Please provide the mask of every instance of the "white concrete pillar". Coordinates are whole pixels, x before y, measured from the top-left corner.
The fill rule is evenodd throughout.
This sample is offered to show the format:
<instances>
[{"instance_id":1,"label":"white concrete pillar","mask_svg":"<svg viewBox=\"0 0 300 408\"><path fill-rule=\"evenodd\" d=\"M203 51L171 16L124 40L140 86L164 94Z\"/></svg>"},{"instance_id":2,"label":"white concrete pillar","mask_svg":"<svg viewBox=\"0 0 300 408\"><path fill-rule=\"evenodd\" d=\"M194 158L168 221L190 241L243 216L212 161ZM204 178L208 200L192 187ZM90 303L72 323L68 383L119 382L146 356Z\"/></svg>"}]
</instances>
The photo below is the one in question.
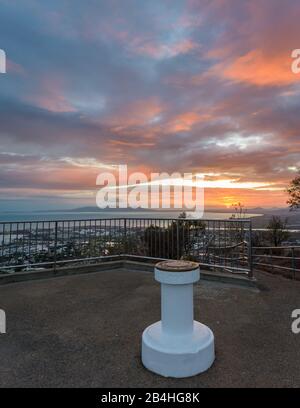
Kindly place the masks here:
<instances>
[{"instance_id":1,"label":"white concrete pillar","mask_svg":"<svg viewBox=\"0 0 300 408\"><path fill-rule=\"evenodd\" d=\"M193 311L193 284L199 280L200 276L199 266L196 262L182 261L164 261L157 264L155 270L155 279L161 283L161 321L153 324L145 329L142 338L142 361L145 367L154 372L163 376L179 378L192 376L207 370L212 364L215 358L214 347L214 336L211 330L206 326L194 320Z\"/></svg>"},{"instance_id":2,"label":"white concrete pillar","mask_svg":"<svg viewBox=\"0 0 300 408\"><path fill-rule=\"evenodd\" d=\"M162 283L161 286L161 312L162 330L166 333L175 335L181 333L179 334L191 333L193 330L193 284L174 285Z\"/></svg>"}]
</instances>

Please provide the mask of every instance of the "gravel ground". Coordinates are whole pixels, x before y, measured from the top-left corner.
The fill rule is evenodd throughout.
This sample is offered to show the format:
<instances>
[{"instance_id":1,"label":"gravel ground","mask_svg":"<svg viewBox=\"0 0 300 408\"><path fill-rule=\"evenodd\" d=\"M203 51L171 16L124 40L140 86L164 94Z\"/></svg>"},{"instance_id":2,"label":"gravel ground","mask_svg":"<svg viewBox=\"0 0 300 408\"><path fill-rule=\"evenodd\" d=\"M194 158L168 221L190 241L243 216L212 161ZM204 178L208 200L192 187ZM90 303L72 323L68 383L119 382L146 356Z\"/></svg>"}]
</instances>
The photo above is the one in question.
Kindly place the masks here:
<instances>
[{"instance_id":1,"label":"gravel ground","mask_svg":"<svg viewBox=\"0 0 300 408\"><path fill-rule=\"evenodd\" d=\"M263 273L256 273L260 290L250 289L212 282L200 281L195 290L195 318L211 327L216 337L216 362L206 373L186 379L173 379L160 377L149 372L142 366L140 358L140 342L143 329L160 318L160 290L151 273L119 269L95 273L11 284L0 287L0 308L7 312L7 334L0 334L0 387L300 387L300 336L291 332L291 311L300 307L300 283Z\"/></svg>"}]
</instances>

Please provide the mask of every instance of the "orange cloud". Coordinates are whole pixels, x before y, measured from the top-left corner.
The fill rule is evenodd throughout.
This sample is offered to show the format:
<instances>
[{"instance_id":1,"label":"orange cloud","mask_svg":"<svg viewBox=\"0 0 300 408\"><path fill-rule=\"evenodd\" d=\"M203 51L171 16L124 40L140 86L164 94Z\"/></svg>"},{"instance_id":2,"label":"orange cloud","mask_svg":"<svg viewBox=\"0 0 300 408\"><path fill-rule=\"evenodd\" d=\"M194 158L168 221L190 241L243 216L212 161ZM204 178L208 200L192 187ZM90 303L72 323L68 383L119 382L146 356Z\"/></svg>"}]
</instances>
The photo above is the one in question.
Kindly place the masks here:
<instances>
[{"instance_id":1,"label":"orange cloud","mask_svg":"<svg viewBox=\"0 0 300 408\"><path fill-rule=\"evenodd\" d=\"M253 50L244 55L237 58L231 63L224 68L224 64L218 64L212 68L213 72L219 75L236 82L243 82L259 86L276 86L287 85L299 81L299 77L292 72L291 68L292 60L290 54L291 53L270 55L265 53L261 50L257 49L258 50Z\"/></svg>"},{"instance_id":2,"label":"orange cloud","mask_svg":"<svg viewBox=\"0 0 300 408\"><path fill-rule=\"evenodd\" d=\"M238 202L242 202L246 208L259 206L260 207L269 207L280 206L285 207L287 198L286 194L284 190L280 191L274 191L271 193L266 194L265 191L251 190L247 190L215 189L216 190L209 189L205 189L205 206L212 206L217 207L230 208L234 204Z\"/></svg>"},{"instance_id":3,"label":"orange cloud","mask_svg":"<svg viewBox=\"0 0 300 408\"><path fill-rule=\"evenodd\" d=\"M129 142L118 140L111 140L109 144L122 146L127 147L131 147L135 148L137 144L134 142ZM139 147L150 147L156 145L153 143L146 143L140 142L142 143L138 143Z\"/></svg>"},{"instance_id":4,"label":"orange cloud","mask_svg":"<svg viewBox=\"0 0 300 408\"><path fill-rule=\"evenodd\" d=\"M145 125L151 121L163 111L163 107L160 101L155 98L150 99L137 100L129 104L124 105L120 109L116 111L114 115L108 118L107 121L110 125L120 127L115 130L121 130L125 127L130 126L140 126Z\"/></svg>"},{"instance_id":5,"label":"orange cloud","mask_svg":"<svg viewBox=\"0 0 300 408\"><path fill-rule=\"evenodd\" d=\"M177 132L188 131L192 128L194 124L205 121L211 119L211 116L208 114L200 114L196 112L187 112L177 116L170 121L168 123L166 127L169 132Z\"/></svg>"}]
</instances>

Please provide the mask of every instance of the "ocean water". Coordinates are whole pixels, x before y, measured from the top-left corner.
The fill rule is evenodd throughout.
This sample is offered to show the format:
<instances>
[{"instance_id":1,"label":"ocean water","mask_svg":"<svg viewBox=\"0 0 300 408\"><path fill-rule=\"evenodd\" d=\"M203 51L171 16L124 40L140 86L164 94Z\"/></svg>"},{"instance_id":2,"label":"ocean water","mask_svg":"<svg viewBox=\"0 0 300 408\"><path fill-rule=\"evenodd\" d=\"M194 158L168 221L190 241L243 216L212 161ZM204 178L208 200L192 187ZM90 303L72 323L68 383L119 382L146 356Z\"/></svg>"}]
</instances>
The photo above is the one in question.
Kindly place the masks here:
<instances>
[{"instance_id":1,"label":"ocean water","mask_svg":"<svg viewBox=\"0 0 300 408\"><path fill-rule=\"evenodd\" d=\"M121 218L146 218L151 219L160 218L164 219L171 218L177 218L182 211L135 211L111 211L107 211L95 212L80 211L42 212L4 212L0 213L0 222L48 221L67 220L83 220L98 219ZM233 214L229 212L205 212L201 218L198 213L192 212L188 214L188 218L197 218L223 220L229 219ZM260 214L252 214L248 213L247 218L262 215Z\"/></svg>"}]
</instances>

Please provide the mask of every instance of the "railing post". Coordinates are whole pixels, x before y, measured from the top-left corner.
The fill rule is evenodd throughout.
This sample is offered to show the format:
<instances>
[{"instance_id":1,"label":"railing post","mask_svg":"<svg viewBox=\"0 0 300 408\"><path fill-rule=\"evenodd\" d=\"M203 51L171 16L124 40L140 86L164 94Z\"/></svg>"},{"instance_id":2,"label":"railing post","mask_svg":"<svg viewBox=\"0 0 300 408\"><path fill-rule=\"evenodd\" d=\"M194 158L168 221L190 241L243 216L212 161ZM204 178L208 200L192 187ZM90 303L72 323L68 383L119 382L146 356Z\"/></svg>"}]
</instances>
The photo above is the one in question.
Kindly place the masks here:
<instances>
[{"instance_id":1,"label":"railing post","mask_svg":"<svg viewBox=\"0 0 300 408\"><path fill-rule=\"evenodd\" d=\"M128 252L127 237L127 220L126 218L122 219L124 220L124 224L123 241L124 241L123 250L125 255L129 255L126 253Z\"/></svg>"},{"instance_id":2,"label":"railing post","mask_svg":"<svg viewBox=\"0 0 300 408\"><path fill-rule=\"evenodd\" d=\"M179 222L178 219L176 225L177 229L177 233L176 231L177 239L177 259L178 261L180 257L179 256L180 241L179 232Z\"/></svg>"},{"instance_id":3,"label":"railing post","mask_svg":"<svg viewBox=\"0 0 300 408\"><path fill-rule=\"evenodd\" d=\"M249 229L249 233L248 248L248 254L249 272L249 278L253 278L253 261L252 244L252 223L250 219Z\"/></svg>"},{"instance_id":4,"label":"railing post","mask_svg":"<svg viewBox=\"0 0 300 408\"><path fill-rule=\"evenodd\" d=\"M57 265L57 249L58 233L58 223L59 222L55 221L55 230L54 247L54 270L56 273Z\"/></svg>"},{"instance_id":5,"label":"railing post","mask_svg":"<svg viewBox=\"0 0 300 408\"><path fill-rule=\"evenodd\" d=\"M292 263L293 277L294 281L296 278L296 271L295 260L294 247L292 247Z\"/></svg>"},{"instance_id":6,"label":"railing post","mask_svg":"<svg viewBox=\"0 0 300 408\"><path fill-rule=\"evenodd\" d=\"M274 273L273 260L273 249L271 246L270 250L270 254L271 266L272 273Z\"/></svg>"}]
</instances>

